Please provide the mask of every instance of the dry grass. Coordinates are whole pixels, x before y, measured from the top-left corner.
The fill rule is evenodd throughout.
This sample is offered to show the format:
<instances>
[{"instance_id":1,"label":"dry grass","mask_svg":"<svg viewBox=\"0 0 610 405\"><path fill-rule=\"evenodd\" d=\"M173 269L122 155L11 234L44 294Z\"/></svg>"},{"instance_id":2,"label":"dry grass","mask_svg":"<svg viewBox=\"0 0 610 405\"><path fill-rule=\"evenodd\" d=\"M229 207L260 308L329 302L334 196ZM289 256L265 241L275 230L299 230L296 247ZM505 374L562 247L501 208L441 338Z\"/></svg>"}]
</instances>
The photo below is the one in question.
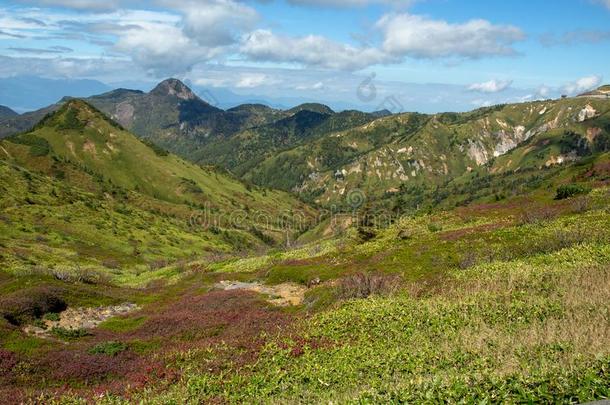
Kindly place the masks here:
<instances>
[{"instance_id":1,"label":"dry grass","mask_svg":"<svg viewBox=\"0 0 610 405\"><path fill-rule=\"evenodd\" d=\"M374 295L388 295L396 292L402 287L402 277L395 275L386 275L366 273L362 272L347 276L339 280L338 284L339 296L344 299L362 299Z\"/></svg>"},{"instance_id":2,"label":"dry grass","mask_svg":"<svg viewBox=\"0 0 610 405\"><path fill-rule=\"evenodd\" d=\"M517 298L530 306L557 305L557 313L540 320L536 319L516 329L509 328L503 323L491 324L483 318L473 320L455 336L443 341L439 346L439 351L449 353L458 347L470 353L475 353L482 358L494 357L502 367L496 369L496 374L501 377L524 372L523 361L537 361L540 351L552 351L553 364L547 365L554 367L560 366L568 369L574 367L585 359L593 359L610 355L610 267L594 267L572 271L568 273L550 273L538 276L536 281L515 274L489 279L480 278L463 281L447 280L437 285L432 299L436 301L466 302L486 296L507 306Z\"/></svg>"}]
</instances>

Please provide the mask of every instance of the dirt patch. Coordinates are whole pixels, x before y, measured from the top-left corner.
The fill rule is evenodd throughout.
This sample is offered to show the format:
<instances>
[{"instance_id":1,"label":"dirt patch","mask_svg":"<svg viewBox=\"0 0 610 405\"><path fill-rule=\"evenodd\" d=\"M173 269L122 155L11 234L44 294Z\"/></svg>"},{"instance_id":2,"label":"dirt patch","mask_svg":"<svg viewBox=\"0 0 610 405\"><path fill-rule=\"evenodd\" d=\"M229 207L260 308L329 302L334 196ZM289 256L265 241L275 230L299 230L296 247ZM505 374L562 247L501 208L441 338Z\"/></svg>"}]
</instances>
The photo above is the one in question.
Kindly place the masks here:
<instances>
[{"instance_id":1,"label":"dirt patch","mask_svg":"<svg viewBox=\"0 0 610 405\"><path fill-rule=\"evenodd\" d=\"M40 337L48 337L50 330L57 327L71 330L86 329L93 329L106 320L113 317L125 315L140 308L136 305L131 303L126 303L121 305L104 307L90 308L70 308L60 313L58 321L50 320L44 320L46 329L34 326L28 326L24 328L24 332L28 334Z\"/></svg>"},{"instance_id":2,"label":"dirt patch","mask_svg":"<svg viewBox=\"0 0 610 405\"><path fill-rule=\"evenodd\" d=\"M91 154L95 157L97 156L97 152L95 144L89 140L87 140L83 145L83 151Z\"/></svg>"},{"instance_id":3,"label":"dirt patch","mask_svg":"<svg viewBox=\"0 0 610 405\"><path fill-rule=\"evenodd\" d=\"M267 301L278 306L292 306L301 305L303 302L306 289L305 287L292 283L285 283L272 286L267 286L257 282L252 283L233 281L222 281L215 285L218 288L229 291L236 290L242 290L251 291L268 296Z\"/></svg>"}]
</instances>

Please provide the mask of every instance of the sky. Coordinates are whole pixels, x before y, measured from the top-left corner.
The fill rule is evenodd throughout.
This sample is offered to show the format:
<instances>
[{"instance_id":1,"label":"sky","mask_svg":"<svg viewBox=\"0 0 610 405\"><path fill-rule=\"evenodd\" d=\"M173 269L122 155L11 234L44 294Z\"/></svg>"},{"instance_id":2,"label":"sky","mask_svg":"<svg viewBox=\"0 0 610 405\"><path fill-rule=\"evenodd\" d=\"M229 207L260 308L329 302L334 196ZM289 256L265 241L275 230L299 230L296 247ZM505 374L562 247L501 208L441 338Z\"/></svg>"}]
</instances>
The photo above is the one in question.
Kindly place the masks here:
<instances>
[{"instance_id":1,"label":"sky","mask_svg":"<svg viewBox=\"0 0 610 405\"><path fill-rule=\"evenodd\" d=\"M215 103L252 98L276 104L288 104L303 101L320 101L339 108L414 110L425 112L468 109L505 102L515 102L577 94L610 80L610 0L486 0L149 0L0 0L0 78L28 75L57 79L94 79L110 85L148 89L163 78L174 77L184 80Z\"/></svg>"}]
</instances>

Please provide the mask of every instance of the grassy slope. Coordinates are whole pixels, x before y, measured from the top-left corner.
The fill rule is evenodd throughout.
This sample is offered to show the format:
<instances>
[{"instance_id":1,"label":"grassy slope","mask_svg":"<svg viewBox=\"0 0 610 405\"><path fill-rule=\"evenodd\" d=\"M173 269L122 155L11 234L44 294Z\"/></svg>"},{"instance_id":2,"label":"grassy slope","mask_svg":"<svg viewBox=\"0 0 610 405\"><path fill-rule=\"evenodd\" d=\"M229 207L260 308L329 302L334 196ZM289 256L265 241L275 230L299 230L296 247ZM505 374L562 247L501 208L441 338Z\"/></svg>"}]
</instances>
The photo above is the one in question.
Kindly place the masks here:
<instances>
[{"instance_id":1,"label":"grassy slope","mask_svg":"<svg viewBox=\"0 0 610 405\"><path fill-rule=\"evenodd\" d=\"M408 279L405 288L391 296L337 301L335 288L324 284L309 291L307 304L314 313L287 329L279 339L268 335L255 360L244 365L225 358L225 348L198 347L183 353L165 353L171 366L180 370L183 378L160 391L153 388L137 391L131 399L154 403L215 401L246 402L397 402L477 401L574 403L609 397L610 333L607 329L610 298L610 210L607 187L593 191L584 207L579 199L553 202L551 192L543 200L514 200L492 206L475 206L403 220L380 233L376 239L363 244L356 240L257 259L244 259L240 266L231 261L212 270L233 273L237 279L245 269L271 283L284 280L275 273L300 283L318 275L330 280L358 270L394 272ZM523 222L521 208L541 214L538 220ZM314 309L318 300L326 300L322 311ZM148 330L146 324L138 328L140 336Z\"/></svg>"},{"instance_id":2,"label":"grassy slope","mask_svg":"<svg viewBox=\"0 0 610 405\"><path fill-rule=\"evenodd\" d=\"M211 256L268 247L285 239L286 231L278 218L283 213L290 213L301 222L290 229L296 233L312 219L314 211L285 193L246 186L228 174L209 168L202 168L159 150L155 150L107 120L86 104L79 101L71 101L32 132L0 142L3 214L0 252L5 270L13 274L35 273L48 274L92 272L121 285L143 285L158 279L171 280L188 269L183 260L199 257L209 261Z\"/></svg>"},{"instance_id":3,"label":"grassy slope","mask_svg":"<svg viewBox=\"0 0 610 405\"><path fill-rule=\"evenodd\" d=\"M450 113L427 116L412 114L385 117L355 129L336 133L267 159L243 176L259 184L272 184L287 189L297 189L301 194L322 204L341 204L347 198L349 190L359 189L372 199L379 199L387 193L392 194L400 187L406 188L432 184L440 185L471 170L476 170L485 174L488 170L497 173L518 168L541 167L578 148L578 139L568 142L563 134L570 131L591 144L590 128L598 128L607 136L607 114L610 109L610 102L598 99L576 98L492 107L461 114ZM589 104L596 110L596 117L580 123L579 114ZM525 149L512 150L527 140L530 147L527 157L515 157ZM559 145L563 138L564 150L541 143L549 137L552 145Z\"/></svg>"},{"instance_id":4,"label":"grassy slope","mask_svg":"<svg viewBox=\"0 0 610 405\"><path fill-rule=\"evenodd\" d=\"M57 177L65 178L73 185L96 192L108 184L130 190L164 201L177 204L185 203L198 207L209 206L212 211L228 214L233 210L245 210L248 218L256 218L257 212L270 213L294 210L310 215L312 211L285 193L245 186L242 182L218 170L198 166L180 159L174 155L153 149L129 133L115 126L82 101L72 101L29 134L3 141L4 156L20 165ZM24 145L23 137L47 141L48 152L37 153L32 146ZM70 117L75 120L70 128L65 128Z\"/></svg>"},{"instance_id":5,"label":"grassy slope","mask_svg":"<svg viewBox=\"0 0 610 405\"><path fill-rule=\"evenodd\" d=\"M0 161L0 175L2 187L1 205L3 209L0 224L0 251L4 271L16 276L31 274L48 275L65 272L76 275L82 271L93 271L119 284L144 284L155 278L172 276L187 269L178 265L170 265L180 259L209 255L215 252L231 251L234 247L231 240L190 226L184 218L189 213L185 208L182 213L175 207L130 193L109 195L101 199L99 195L86 192ZM243 235L244 243L257 244L255 237ZM169 265L163 273L162 268Z\"/></svg>"},{"instance_id":6,"label":"grassy slope","mask_svg":"<svg viewBox=\"0 0 610 405\"><path fill-rule=\"evenodd\" d=\"M283 151L306 143L323 135L348 128L356 127L371 121L373 117L369 114L353 111L347 111L339 113L328 112L321 108L320 112L308 109L286 111L286 114L294 114L269 124L247 129L228 138L219 138L207 144L193 156L196 161L222 166L241 176L259 165L262 161ZM269 186L276 187L282 185L269 182ZM301 108L308 108L308 106L301 106Z\"/></svg>"},{"instance_id":7,"label":"grassy slope","mask_svg":"<svg viewBox=\"0 0 610 405\"><path fill-rule=\"evenodd\" d=\"M114 393L95 400L109 403L288 402L486 402L582 402L610 397L610 318L610 212L608 155L600 154L571 165L557 166L538 172L524 170L502 174L467 173L438 190L441 208L471 202L468 206L405 217L365 238L353 226L334 239L330 221L302 236L303 240L325 238L293 250L210 263L209 259L185 263L181 272L166 268L152 275L171 282L163 291L155 287L136 291L119 286L139 285L138 276L150 281L149 275L117 274L112 280L115 285L97 289L75 281L59 282L48 275L16 272L0 279L3 294L24 291L35 285L57 284L68 289L69 305L94 305L129 300L143 303L143 311L111 321L87 337L66 344L24 337L16 328L0 323L3 362L17 355L7 392L0 388L0 397L17 398L23 394L68 402L103 392ZM103 240L106 215L120 226L117 248L123 248L139 225L147 225L138 236L149 254L172 255L172 242L187 246L192 235L174 219L161 220L140 207L155 203L156 210L166 205L147 197L130 206L130 197L120 200L122 209L114 210L114 200L104 201L58 182L3 164L3 207L9 217L2 230L11 236L2 241L2 254L17 254L24 245L24 261L39 250L51 260L62 256L57 247L72 248L74 240L60 238L63 231ZM319 278L322 284L308 289L304 306L287 310L270 308L249 293L209 291L217 280L257 280L270 284L294 282L306 285ZM359 272L402 276L402 288L393 294L353 300L341 296L344 276ZM557 186L576 181L597 187L590 195L554 201ZM116 357L87 352L101 342L124 342L126 350ZM55 373L40 365L60 356L74 366ZM145 379L121 367L152 370ZM73 224L60 217L66 213L77 218ZM166 230L183 240L163 238ZM358 222L340 217L338 225ZM515 191L502 196L495 195L506 190ZM136 212L122 214L123 207ZM40 240L42 232L52 236ZM439 197L432 192L425 199Z\"/></svg>"}]
</instances>

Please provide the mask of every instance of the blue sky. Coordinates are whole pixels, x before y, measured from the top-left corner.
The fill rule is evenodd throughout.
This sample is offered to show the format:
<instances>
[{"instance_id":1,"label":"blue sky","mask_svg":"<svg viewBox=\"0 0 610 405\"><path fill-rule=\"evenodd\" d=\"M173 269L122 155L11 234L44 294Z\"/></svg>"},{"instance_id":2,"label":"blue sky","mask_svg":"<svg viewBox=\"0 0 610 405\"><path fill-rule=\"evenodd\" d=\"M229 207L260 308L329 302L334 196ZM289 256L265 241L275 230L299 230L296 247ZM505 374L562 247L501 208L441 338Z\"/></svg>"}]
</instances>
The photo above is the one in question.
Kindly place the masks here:
<instances>
[{"instance_id":1,"label":"blue sky","mask_svg":"<svg viewBox=\"0 0 610 405\"><path fill-rule=\"evenodd\" d=\"M427 0L160 0L28 0L12 1L0 0L0 77L34 75L51 78L96 79L111 85L129 85L145 89L161 79L171 76L186 80L197 88L224 94L219 90L266 99L326 101L330 104L368 109L376 109L389 97L394 97L402 109L426 111L461 110L502 102L515 102L581 92L610 79L610 0L499 1ZM362 83L374 84L375 97L362 97Z\"/></svg>"}]
</instances>

